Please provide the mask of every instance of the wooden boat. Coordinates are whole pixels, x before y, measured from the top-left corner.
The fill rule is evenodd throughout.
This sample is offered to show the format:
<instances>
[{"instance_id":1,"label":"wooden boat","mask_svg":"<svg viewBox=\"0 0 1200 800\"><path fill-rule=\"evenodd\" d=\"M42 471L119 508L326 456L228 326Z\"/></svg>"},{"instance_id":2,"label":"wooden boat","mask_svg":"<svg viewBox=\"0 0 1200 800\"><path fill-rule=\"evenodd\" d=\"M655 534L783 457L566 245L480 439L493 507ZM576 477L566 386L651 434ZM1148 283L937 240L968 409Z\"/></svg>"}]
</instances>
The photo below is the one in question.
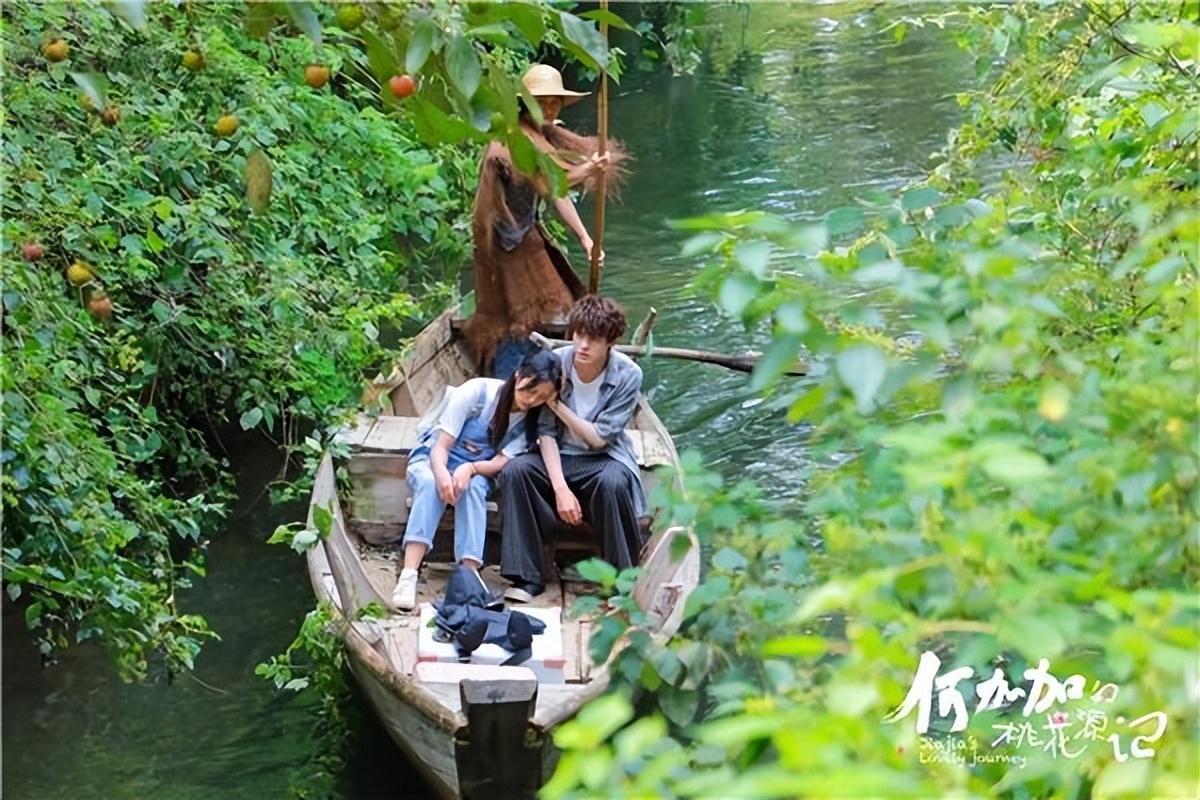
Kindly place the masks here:
<instances>
[{"instance_id":1,"label":"wooden boat","mask_svg":"<svg viewBox=\"0 0 1200 800\"><path fill-rule=\"evenodd\" d=\"M400 565L398 547L382 544L399 540L407 517L409 493L405 478L407 455L416 442L418 419L440 397L446 385L457 385L473 376L473 359L458 335L453 312L448 311L423 329L388 379L375 387L357 424L337 438L351 450L343 466L327 451L317 473L309 511L310 527L331 511L329 535L308 551L308 570L317 599L337 610L349 666L392 738L439 793L448 797L530 798L550 777L557 759L550 732L608 687L607 666L594 663L589 655L589 635L599 621L596 616L574 619L567 613L582 587L551 576L545 593L520 609L547 622L547 632L535 638L533 658L519 666L497 666L496 645L481 646L468 664L456 663L451 645L432 642L431 602L441 596L452 566L452 509L448 509L422 574L419 615L390 611L384 618L363 617L363 609L374 603L387 609ZM699 578L699 550L690 531L664 520L652 525L634 594L660 637L671 637L680 624L685 600ZM678 467L678 455L668 432L643 397L629 426L648 492L658 479L654 467ZM547 565L562 563L567 556L588 557L594 537L549 542ZM494 505L489 502L487 563L496 565L500 532ZM671 542L677 535L691 538L693 545L681 560L672 561ZM483 571L491 590L506 585L493 565Z\"/></svg>"}]
</instances>

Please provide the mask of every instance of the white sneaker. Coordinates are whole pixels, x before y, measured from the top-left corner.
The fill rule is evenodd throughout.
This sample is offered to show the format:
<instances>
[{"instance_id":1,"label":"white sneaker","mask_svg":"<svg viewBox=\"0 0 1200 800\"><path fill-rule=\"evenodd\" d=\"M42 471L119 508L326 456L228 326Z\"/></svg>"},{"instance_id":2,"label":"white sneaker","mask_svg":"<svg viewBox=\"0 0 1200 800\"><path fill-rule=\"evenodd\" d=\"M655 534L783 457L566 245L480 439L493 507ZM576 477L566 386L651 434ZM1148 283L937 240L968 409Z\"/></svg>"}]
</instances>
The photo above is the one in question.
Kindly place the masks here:
<instances>
[{"instance_id":1,"label":"white sneaker","mask_svg":"<svg viewBox=\"0 0 1200 800\"><path fill-rule=\"evenodd\" d=\"M392 603L398 609L404 611L412 611L416 606L416 601L418 574L417 570L402 570L392 595Z\"/></svg>"}]
</instances>

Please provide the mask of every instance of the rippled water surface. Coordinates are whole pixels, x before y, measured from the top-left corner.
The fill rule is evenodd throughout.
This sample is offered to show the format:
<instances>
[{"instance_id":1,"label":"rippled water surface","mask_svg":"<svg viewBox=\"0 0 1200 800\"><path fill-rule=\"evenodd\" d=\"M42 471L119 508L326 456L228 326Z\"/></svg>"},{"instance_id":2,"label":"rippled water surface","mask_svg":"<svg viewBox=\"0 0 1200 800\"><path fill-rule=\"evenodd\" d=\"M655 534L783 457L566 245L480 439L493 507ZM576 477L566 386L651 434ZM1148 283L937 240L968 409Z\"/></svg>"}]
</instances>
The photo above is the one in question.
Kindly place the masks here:
<instances>
[{"instance_id":1,"label":"rippled water surface","mask_svg":"<svg viewBox=\"0 0 1200 800\"><path fill-rule=\"evenodd\" d=\"M609 262L603 287L622 301L634 323L653 305L659 312L655 343L734 352L763 344L762 335L722 317L687 286L698 265L677 255L685 234L666 228L665 221L716 211L761 208L795 221L812 220L870 190L891 190L921 176L957 116L953 95L970 82L971 67L947 35L913 30L900 46L880 31L890 20L883 6L775 3L710 9L711 53L697 77L631 73L611 95L610 126L637 157L622 205L610 208L605 243ZM365 709L348 708L353 732L349 761L326 775L320 757L325 746L306 703L278 697L253 675L253 665L285 647L311 600L302 563L286 550L262 544L275 525L298 515L297 508L272 508L257 494L279 466L275 456L251 443L239 449L245 496L238 514L211 547L210 572L186 598L190 609L206 615L223 640L206 646L198 662L197 677L139 685L121 685L101 652L74 650L54 667L43 670L17 616L4 619L3 732L3 796L12 800L131 800L144 798L421 797L421 785ZM654 361L647 364L647 392L682 449L695 448L726 476L747 475L761 481L773 499L787 505L803 486L806 428L786 426L779 413L751 399L744 375L685 361ZM590 129L593 110L581 104L568 112L569 123Z\"/></svg>"}]
</instances>

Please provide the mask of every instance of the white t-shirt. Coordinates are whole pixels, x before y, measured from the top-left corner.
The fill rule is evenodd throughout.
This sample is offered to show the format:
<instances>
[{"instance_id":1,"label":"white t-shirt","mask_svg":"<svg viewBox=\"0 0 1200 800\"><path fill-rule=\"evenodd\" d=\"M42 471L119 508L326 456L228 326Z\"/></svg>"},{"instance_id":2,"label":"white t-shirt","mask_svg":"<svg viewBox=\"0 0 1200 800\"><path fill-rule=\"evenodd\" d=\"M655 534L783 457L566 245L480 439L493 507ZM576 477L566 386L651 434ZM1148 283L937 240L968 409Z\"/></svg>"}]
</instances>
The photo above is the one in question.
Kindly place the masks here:
<instances>
[{"instance_id":1,"label":"white t-shirt","mask_svg":"<svg viewBox=\"0 0 1200 800\"><path fill-rule=\"evenodd\" d=\"M568 405L579 417L586 420L588 416L594 409L598 402L603 375L603 371L590 383L582 381L573 369L571 377L573 392ZM589 445L569 428L565 428L564 445L589 451Z\"/></svg>"},{"instance_id":2,"label":"white t-shirt","mask_svg":"<svg viewBox=\"0 0 1200 800\"><path fill-rule=\"evenodd\" d=\"M485 395L483 407L480 417L485 427L490 424L504 381L492 378L474 378L457 387L453 388L444 408L435 425L436 429L443 431L457 438L461 433L471 409L479 395L481 385L484 386ZM524 453L527 449L523 430L524 412L514 412L509 415L508 436L514 437L500 452L511 458ZM513 434L518 427L522 429Z\"/></svg>"}]
</instances>

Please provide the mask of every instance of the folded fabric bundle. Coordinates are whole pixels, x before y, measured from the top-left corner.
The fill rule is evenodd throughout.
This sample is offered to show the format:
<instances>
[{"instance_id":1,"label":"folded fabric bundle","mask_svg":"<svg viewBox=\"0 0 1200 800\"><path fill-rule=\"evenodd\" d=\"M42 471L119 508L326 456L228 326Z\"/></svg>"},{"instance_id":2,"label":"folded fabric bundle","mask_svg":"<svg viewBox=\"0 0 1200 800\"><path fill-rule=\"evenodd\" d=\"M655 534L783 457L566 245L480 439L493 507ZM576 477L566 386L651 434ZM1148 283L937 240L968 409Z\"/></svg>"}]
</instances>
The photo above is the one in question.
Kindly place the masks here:
<instances>
[{"instance_id":1,"label":"folded fabric bundle","mask_svg":"<svg viewBox=\"0 0 1200 800\"><path fill-rule=\"evenodd\" d=\"M532 637L543 632L546 626L542 621L520 612L504 609L502 598L491 596L478 573L459 564L449 579L445 596L435 607L437 612L434 621L440 635L434 638L455 643L460 662L469 662L473 652L484 643L496 644L513 654L502 665L519 665L530 658Z\"/></svg>"}]
</instances>

